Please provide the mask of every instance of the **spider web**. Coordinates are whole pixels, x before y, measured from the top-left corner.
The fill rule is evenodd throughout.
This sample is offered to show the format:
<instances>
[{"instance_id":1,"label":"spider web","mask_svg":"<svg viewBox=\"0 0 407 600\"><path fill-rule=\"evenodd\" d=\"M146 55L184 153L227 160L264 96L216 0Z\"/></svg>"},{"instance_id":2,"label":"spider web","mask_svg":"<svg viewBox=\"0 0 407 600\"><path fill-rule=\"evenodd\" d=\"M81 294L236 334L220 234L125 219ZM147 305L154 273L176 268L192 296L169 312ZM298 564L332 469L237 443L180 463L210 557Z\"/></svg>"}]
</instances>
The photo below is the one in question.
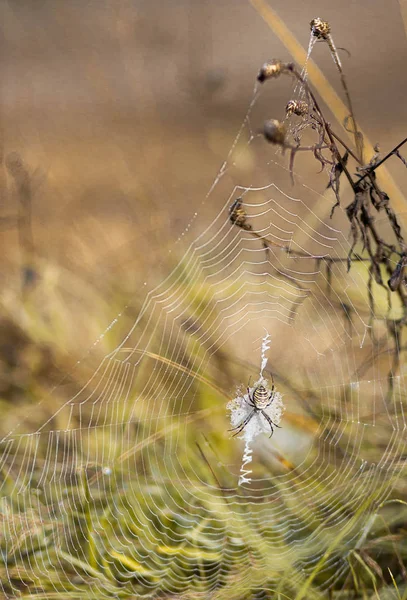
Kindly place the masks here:
<instances>
[{"instance_id":1,"label":"spider web","mask_svg":"<svg viewBox=\"0 0 407 600\"><path fill-rule=\"evenodd\" d=\"M280 576L289 570L294 590L312 578L323 588L346 576L350 566L343 548L358 549L368 535L372 517L396 486L405 445L405 381L402 373L392 373L394 341L385 325L387 319L400 317L401 306L388 307L382 291L373 283L377 309L373 316L367 290L368 265L355 261L347 273L348 225L340 208L332 221L328 216L334 199L315 191L299 173L293 188L285 160L255 132L262 119L264 95L256 86L250 107L234 143L209 192L192 217L171 252L181 259L163 282L148 293L134 325L117 346L105 356L85 386L37 430L27 434L18 427L3 438L1 458L2 564L1 591L10 598L29 588L45 598L44 583L60 597L154 597L164 593L182 593L190 597L240 598L260 590L278 590ZM265 379L273 379L286 409L274 437L259 435L253 444L250 483L238 485L243 452L242 441L230 437L227 403L259 375L264 329L271 335ZM239 197L252 227L250 232L231 224L229 208ZM64 430L54 426L61 411L66 415ZM393 393L389 395L389 376L393 382ZM252 168L243 167L250 155ZM118 326L120 315L109 328Z\"/></svg>"}]
</instances>

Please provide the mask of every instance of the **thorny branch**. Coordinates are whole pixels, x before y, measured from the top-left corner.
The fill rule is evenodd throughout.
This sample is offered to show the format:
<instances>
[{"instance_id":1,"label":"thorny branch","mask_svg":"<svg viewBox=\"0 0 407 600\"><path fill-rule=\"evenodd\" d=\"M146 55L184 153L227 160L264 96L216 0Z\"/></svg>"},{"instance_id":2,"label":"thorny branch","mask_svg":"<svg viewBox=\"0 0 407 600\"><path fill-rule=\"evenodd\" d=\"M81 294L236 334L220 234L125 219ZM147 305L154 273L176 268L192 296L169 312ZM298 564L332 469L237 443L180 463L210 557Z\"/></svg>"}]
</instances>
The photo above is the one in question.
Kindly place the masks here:
<instances>
[{"instance_id":1,"label":"thorny branch","mask_svg":"<svg viewBox=\"0 0 407 600\"><path fill-rule=\"evenodd\" d=\"M368 164L363 163L363 139L357 125L348 88L340 60L332 37L329 23L318 18L311 21L311 33L316 39L326 42L338 70L348 105L349 115L344 124L344 128L353 134L355 146L354 150L336 134L326 119L313 91L305 78L292 63L285 63L277 59L270 60L262 66L257 78L260 83L286 75L293 77L299 82L306 99L292 99L287 103L285 122L270 118L264 124L262 132L268 142L279 146L290 153L289 165L291 177L293 181L294 162L298 152L312 152L315 158L321 165L321 171L327 171L329 178L328 188L333 190L336 200L331 212L331 218L340 202L340 178L344 174L352 190L354 198L345 210L350 224L351 246L347 257L334 259L328 256L316 256L304 252L294 251L288 246L277 243L254 231L243 207L242 198L237 198L230 208L229 218L232 223L260 240L267 253L274 247L281 249L295 259L312 259L326 264L328 285L330 285L332 265L337 262L346 263L349 272L354 261L362 261L368 264L368 280L367 285L370 313L370 326L376 318L373 285L373 281L386 290L390 312L392 294L396 294L400 300L403 311L400 319L386 319L387 332L393 339L395 346L393 363L389 375L389 395L392 394L393 377L399 366L399 352L403 327L407 324L407 280L404 273L407 263L407 246L396 215L392 208L389 196L380 188L376 178L376 170L393 155L397 157L407 166L407 162L399 150L407 141L407 137L382 158L378 146L375 147L375 154ZM394 236L394 241L385 240L379 232L375 218L376 213L385 214ZM301 146L301 137L306 128L314 131L317 139L313 145ZM353 159L356 164L356 174L352 176L348 163ZM291 131L287 132L286 122L290 118ZM356 245L361 245L361 252L355 253ZM299 286L307 297L309 291ZM374 342L373 326L369 328ZM291 279L288 274L279 271L283 276ZM293 122L293 115L300 119Z\"/></svg>"}]
</instances>

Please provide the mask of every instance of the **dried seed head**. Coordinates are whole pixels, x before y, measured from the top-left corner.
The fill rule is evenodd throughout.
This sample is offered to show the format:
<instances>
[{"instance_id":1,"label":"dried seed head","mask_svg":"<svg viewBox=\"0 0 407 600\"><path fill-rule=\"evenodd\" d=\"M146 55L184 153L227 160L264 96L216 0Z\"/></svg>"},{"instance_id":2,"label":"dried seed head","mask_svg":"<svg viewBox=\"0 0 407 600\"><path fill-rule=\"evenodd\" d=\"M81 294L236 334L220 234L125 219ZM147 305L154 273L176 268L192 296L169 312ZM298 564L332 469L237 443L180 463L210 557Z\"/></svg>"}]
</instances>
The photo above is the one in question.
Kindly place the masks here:
<instances>
[{"instance_id":1,"label":"dried seed head","mask_svg":"<svg viewBox=\"0 0 407 600\"><path fill-rule=\"evenodd\" d=\"M293 114L300 116L303 116L307 114L309 110L308 104L304 101L298 100L299 101L293 100L291 100L287 103L286 108L286 113L289 117Z\"/></svg>"},{"instance_id":2,"label":"dried seed head","mask_svg":"<svg viewBox=\"0 0 407 600\"><path fill-rule=\"evenodd\" d=\"M281 60L277 59L273 59L264 63L260 70L258 75L257 80L262 83L266 80L271 78L275 78L279 76L285 68L284 64Z\"/></svg>"},{"instance_id":3,"label":"dried seed head","mask_svg":"<svg viewBox=\"0 0 407 600\"><path fill-rule=\"evenodd\" d=\"M285 141L286 133L286 129L284 124L279 121L274 119L270 119L264 123L264 127L263 132L264 136L268 142L279 145L284 145Z\"/></svg>"},{"instance_id":4,"label":"dried seed head","mask_svg":"<svg viewBox=\"0 0 407 600\"><path fill-rule=\"evenodd\" d=\"M247 215L245 211L242 207L242 198L237 198L229 208L229 218L231 223L243 229L250 231L253 227L247 223Z\"/></svg>"},{"instance_id":5,"label":"dried seed head","mask_svg":"<svg viewBox=\"0 0 407 600\"><path fill-rule=\"evenodd\" d=\"M315 18L310 22L310 26L312 35L318 39L326 39L330 33L330 26L328 22L324 21L320 18Z\"/></svg>"}]
</instances>

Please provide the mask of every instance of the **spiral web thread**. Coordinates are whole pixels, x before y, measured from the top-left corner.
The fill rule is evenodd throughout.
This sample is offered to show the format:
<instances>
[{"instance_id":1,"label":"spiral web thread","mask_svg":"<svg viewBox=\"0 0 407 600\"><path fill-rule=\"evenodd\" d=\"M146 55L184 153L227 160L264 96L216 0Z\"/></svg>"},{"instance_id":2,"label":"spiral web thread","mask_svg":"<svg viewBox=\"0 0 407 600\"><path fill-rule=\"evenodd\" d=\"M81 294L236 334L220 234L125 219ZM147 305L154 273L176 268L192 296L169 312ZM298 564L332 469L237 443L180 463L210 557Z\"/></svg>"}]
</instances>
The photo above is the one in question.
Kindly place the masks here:
<instances>
[{"instance_id":1,"label":"spiral web thread","mask_svg":"<svg viewBox=\"0 0 407 600\"><path fill-rule=\"evenodd\" d=\"M260 96L256 87L247 116L211 189L175 246L182 259L161 285L147 294L138 318L121 343L103 359L87 384L34 433L20 433L18 427L1 441L2 572L0 588L10 598L26 590L55 590L57 597L121 597L127 593L150 598L162 592L176 592L195 597L242 598L249 589L277 590L282 573L289 572L293 587L301 585L315 571L318 585L326 588L350 569L342 546L356 549L368 534L369 519L396 486L405 445L405 381L403 373L394 374L394 395L387 399L387 378L393 342L383 324L388 306L372 318L366 290L367 266L358 262L346 273L346 263L337 262L327 269L323 258L344 259L349 251L348 229L339 209L337 220L321 220L315 212L320 203L329 201L298 178L293 189L282 159L254 132L258 123L252 113ZM275 380L276 390L284 395L285 412L273 437L258 435L249 450L230 437L226 405L239 385L244 390L250 375L258 374L264 328L273 336L267 364L261 362L261 377ZM265 250L260 240L230 223L228 208L240 196L254 230L277 244L308 253L310 258L294 257L277 246ZM250 151L255 160L249 176L240 167L239 156ZM251 461L250 482L239 482L242 455L245 466ZM55 429L56 418L63 410L68 416L65 430ZM192 231L201 221L206 224L194 240ZM379 354L371 331L380 342Z\"/></svg>"}]
</instances>

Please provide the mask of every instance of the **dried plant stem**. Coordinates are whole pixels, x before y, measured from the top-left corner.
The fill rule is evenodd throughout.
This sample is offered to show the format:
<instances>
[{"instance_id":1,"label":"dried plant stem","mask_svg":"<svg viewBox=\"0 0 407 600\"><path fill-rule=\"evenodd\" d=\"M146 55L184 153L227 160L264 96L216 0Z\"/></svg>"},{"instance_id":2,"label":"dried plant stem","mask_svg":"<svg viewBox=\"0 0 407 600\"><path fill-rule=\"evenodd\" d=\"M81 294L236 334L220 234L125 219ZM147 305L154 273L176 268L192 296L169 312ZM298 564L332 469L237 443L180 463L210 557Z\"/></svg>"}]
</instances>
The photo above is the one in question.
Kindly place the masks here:
<instances>
[{"instance_id":1,"label":"dried plant stem","mask_svg":"<svg viewBox=\"0 0 407 600\"><path fill-rule=\"evenodd\" d=\"M345 93L347 104L349 109L351 126L353 131L354 139L358 157L361 162L363 162L363 137L358 130L357 123L355 117L351 98L340 59L331 34L328 35L326 40L336 67L340 75L342 87Z\"/></svg>"},{"instance_id":2,"label":"dried plant stem","mask_svg":"<svg viewBox=\"0 0 407 600\"><path fill-rule=\"evenodd\" d=\"M329 124L327 124L330 130L332 137L338 141L352 157L357 162L362 165L362 160L358 157L348 145L334 132Z\"/></svg>"},{"instance_id":3,"label":"dried plant stem","mask_svg":"<svg viewBox=\"0 0 407 600\"><path fill-rule=\"evenodd\" d=\"M308 84L308 83L296 69L293 64L290 69L290 70L299 82L303 85L312 101L314 105L316 111L321 120L322 124L331 144L331 149L334 153L338 163L341 164L343 172L344 172L352 188L355 192L355 186L351 176L341 155L336 145L334 138L332 134L331 129L328 125L316 99L316 98Z\"/></svg>"},{"instance_id":4,"label":"dried plant stem","mask_svg":"<svg viewBox=\"0 0 407 600\"><path fill-rule=\"evenodd\" d=\"M300 151L312 151L316 160L320 162L323 169L329 168L330 187L335 192L336 202L331 211L331 215L340 202L339 189L340 176L344 173L353 192L354 199L346 208L352 241L347 260L349 271L355 258L354 249L360 243L367 256L368 270L367 292L370 315L369 328L373 345L377 345L373 326L376 316L375 311L374 282L385 290L388 298L388 315L390 314L392 293L398 296L403 308L402 317L398 320L385 319L388 333L394 340L394 357L388 376L388 399L392 398L394 373L398 370L400 362L399 352L402 329L407 323L407 279L404 274L407 263L406 243L396 213L389 201L395 189L383 191L377 180L376 169L393 155L398 156L407 167L407 162L398 151L407 141L407 137L380 161L377 148L369 164L363 164L363 134L358 130L353 110L352 103L340 60L331 35L329 23L317 17L310 22L312 35L327 42L340 75L348 105L348 110L343 123L346 132L354 137L355 149L351 149L335 134L326 119L309 81L311 77L310 61L307 62L309 80L302 75L293 63L287 63L274 59L264 64L259 72L258 79L261 83L289 73L299 82L307 97L305 107L292 98L286 106L286 114L299 116L302 120L290 133L296 145L290 144L285 125L273 118L265 122L263 134L268 142L291 150L290 161L290 171L292 178L295 155ZM248 221L240 198L230 209L230 221L261 240L267 254L274 244L254 230ZM280 36L288 30L263 0L250 0L253 5ZM391 243L380 235L374 217L375 211L385 213L397 243ZM317 142L311 146L301 146L301 134L308 127L317 133ZM357 163L360 174L354 178L346 166L350 155ZM331 285L331 263L326 256L328 286ZM303 292L302 301L308 297L310 290L298 284L297 288ZM289 32L290 41L298 55L299 44ZM290 279L289 273L276 269L283 278ZM337 146L337 142L347 150L343 155ZM390 276L386 283L383 279L383 272ZM346 125L350 120L353 125L350 131ZM394 268L394 259L395 254L399 258ZM300 252L297 257L307 258ZM327 101L329 108L333 110L332 105ZM328 150L327 157L322 151ZM314 219L318 219L320 215L314 215ZM313 257L319 261L323 257Z\"/></svg>"},{"instance_id":5,"label":"dried plant stem","mask_svg":"<svg viewBox=\"0 0 407 600\"><path fill-rule=\"evenodd\" d=\"M407 0L399 0L399 3L401 15L403 20L404 28L407 37Z\"/></svg>"},{"instance_id":6,"label":"dried plant stem","mask_svg":"<svg viewBox=\"0 0 407 600\"><path fill-rule=\"evenodd\" d=\"M18 215L16 220L21 254L21 264L22 262L21 277L22 293L25 294L30 288L35 278L35 251L32 228L32 185L29 173L21 157L16 153L11 153L6 158L6 167L14 181L15 187L16 199L18 203Z\"/></svg>"},{"instance_id":7,"label":"dried plant stem","mask_svg":"<svg viewBox=\"0 0 407 600\"><path fill-rule=\"evenodd\" d=\"M288 50L296 63L301 67L305 64L307 57L307 52L291 32L284 22L268 4L265 0L250 0L250 3ZM307 79L317 90L325 104L329 106L331 111L339 123L343 124L349 114L349 109L339 97L319 68L315 64L312 59L308 57L307 68ZM392 199L392 205L395 211L400 213L400 220L404 226L407 226L407 217L406 210L407 202L405 196L395 182L385 166L378 173L378 181ZM330 209L321 202L318 211L309 223L311 226L318 223L322 219L329 215ZM368 158L374 154L374 147L364 132L359 130L363 137L365 154ZM353 140L354 136L346 130L347 135Z\"/></svg>"},{"instance_id":8,"label":"dried plant stem","mask_svg":"<svg viewBox=\"0 0 407 600\"><path fill-rule=\"evenodd\" d=\"M406 143L407 143L407 138L403 140L395 147L383 158L378 162L370 167L369 168L365 174L361 177L360 178L357 183L359 183L374 172L374 171L386 161L393 155L399 155L398 150L401 147Z\"/></svg>"}]
</instances>

